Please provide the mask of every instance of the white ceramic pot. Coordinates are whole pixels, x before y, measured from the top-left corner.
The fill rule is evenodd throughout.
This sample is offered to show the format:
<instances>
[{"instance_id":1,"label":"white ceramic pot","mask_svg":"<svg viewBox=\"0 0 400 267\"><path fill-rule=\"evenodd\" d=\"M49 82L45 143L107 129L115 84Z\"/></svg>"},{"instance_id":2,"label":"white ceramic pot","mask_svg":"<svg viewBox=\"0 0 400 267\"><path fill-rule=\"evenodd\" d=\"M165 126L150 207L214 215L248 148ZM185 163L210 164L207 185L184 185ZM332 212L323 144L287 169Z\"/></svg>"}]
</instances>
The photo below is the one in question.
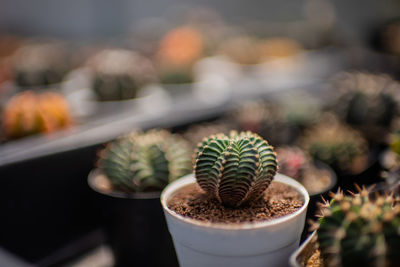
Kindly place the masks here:
<instances>
[{"instance_id":1,"label":"white ceramic pot","mask_svg":"<svg viewBox=\"0 0 400 267\"><path fill-rule=\"evenodd\" d=\"M274 181L286 184L296 189L304 197L304 205L294 213L269 221L253 223L229 224L203 222L179 215L167 207L167 203L170 197L180 189L196 182L193 173L176 181L167 186L161 194L161 201L168 226L173 239L179 262L181 267L240 267L269 266L274 267L287 266L290 255L295 251L299 244L301 234L303 230L306 216L306 212L309 201L309 195L303 186L292 178L279 174L275 176Z\"/></svg>"}]
</instances>

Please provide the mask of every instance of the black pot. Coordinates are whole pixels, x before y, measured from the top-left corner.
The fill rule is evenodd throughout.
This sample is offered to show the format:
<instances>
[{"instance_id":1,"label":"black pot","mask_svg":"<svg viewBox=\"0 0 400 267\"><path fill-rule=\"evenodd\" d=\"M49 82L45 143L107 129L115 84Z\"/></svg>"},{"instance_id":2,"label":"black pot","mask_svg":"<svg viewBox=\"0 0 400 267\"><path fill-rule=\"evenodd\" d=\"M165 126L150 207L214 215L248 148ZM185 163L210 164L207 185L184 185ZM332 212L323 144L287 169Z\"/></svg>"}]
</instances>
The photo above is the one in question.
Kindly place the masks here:
<instances>
[{"instance_id":1,"label":"black pot","mask_svg":"<svg viewBox=\"0 0 400 267\"><path fill-rule=\"evenodd\" d=\"M178 264L172 240L168 231L160 200L160 192L139 193L129 194L118 192L105 193L96 186L94 180L100 174L99 170L93 170L89 175L88 180L89 186L98 193L98 202L101 206L103 211L103 225L107 240L113 252L115 261L115 266L127 267L128 266L178 266Z\"/></svg>"}]
</instances>

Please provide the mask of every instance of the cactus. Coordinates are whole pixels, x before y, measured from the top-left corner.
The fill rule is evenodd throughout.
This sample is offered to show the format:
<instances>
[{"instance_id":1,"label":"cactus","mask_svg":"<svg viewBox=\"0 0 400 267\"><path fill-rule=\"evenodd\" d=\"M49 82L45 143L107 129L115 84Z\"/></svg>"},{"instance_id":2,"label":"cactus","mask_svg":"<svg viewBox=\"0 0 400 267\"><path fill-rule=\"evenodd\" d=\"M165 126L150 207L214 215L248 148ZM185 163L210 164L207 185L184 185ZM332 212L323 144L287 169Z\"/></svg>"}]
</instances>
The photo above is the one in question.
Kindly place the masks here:
<instances>
[{"instance_id":1,"label":"cactus","mask_svg":"<svg viewBox=\"0 0 400 267\"><path fill-rule=\"evenodd\" d=\"M296 134L296 129L290 126L285 120L283 111L281 107L271 103L259 101L252 101L246 103L227 116L226 121L231 121L237 130L242 131L252 131L264 138L268 137L269 144L277 145L281 145L290 143L294 139Z\"/></svg>"},{"instance_id":2,"label":"cactus","mask_svg":"<svg viewBox=\"0 0 400 267\"><path fill-rule=\"evenodd\" d=\"M26 91L13 96L7 103L3 115L3 126L5 134L9 138L17 138L39 133L50 133L60 129L65 128L71 125L72 121L66 100L59 94L51 92L36 94L31 91Z\"/></svg>"},{"instance_id":3,"label":"cactus","mask_svg":"<svg viewBox=\"0 0 400 267\"><path fill-rule=\"evenodd\" d=\"M367 162L368 147L366 141L359 132L348 127L342 124L334 117L330 115L325 115L319 123L306 131L299 141L301 145L313 159L319 160L333 167L335 170L348 171L355 173L359 172L366 166Z\"/></svg>"},{"instance_id":4,"label":"cactus","mask_svg":"<svg viewBox=\"0 0 400 267\"><path fill-rule=\"evenodd\" d=\"M376 195L372 197L370 192L364 188L362 189L358 188L359 192L350 196L345 196L340 190L335 194L331 194L332 200L329 202L320 203L321 213L319 220L313 227L317 229L318 243L325 266L329 267L334 266L360 266L389 267L400 266L400 254L398 253L400 249L400 206L395 198L391 195Z\"/></svg>"},{"instance_id":5,"label":"cactus","mask_svg":"<svg viewBox=\"0 0 400 267\"><path fill-rule=\"evenodd\" d=\"M99 154L98 166L107 177L111 183L113 189L129 193L133 192L156 191L160 191L170 182L191 172L191 161L189 145L184 139L177 135L174 135L164 130L151 130L144 133L133 132L116 140L108 144Z\"/></svg>"},{"instance_id":6,"label":"cactus","mask_svg":"<svg viewBox=\"0 0 400 267\"><path fill-rule=\"evenodd\" d=\"M66 49L63 44L56 42L50 42L46 43L32 43L24 46L17 50L14 60L15 60L15 80L17 84L22 87L49 86L48 85L60 83L70 67L70 62L68 58Z\"/></svg>"},{"instance_id":7,"label":"cactus","mask_svg":"<svg viewBox=\"0 0 400 267\"><path fill-rule=\"evenodd\" d=\"M250 132L231 132L228 136L223 134L212 135L201 142L196 153L195 168L195 176L198 184L209 196L215 198L224 205L236 207L247 202L256 200L261 197L264 192L271 182L277 170L276 154L271 146L259 136Z\"/></svg>"},{"instance_id":8,"label":"cactus","mask_svg":"<svg viewBox=\"0 0 400 267\"><path fill-rule=\"evenodd\" d=\"M352 72L350 73L342 73L333 78L332 85L337 92L340 92L334 107L335 112L346 122L363 132L367 139L373 141L375 140L380 141L381 136L386 133L393 119L398 111L398 91L400 91L400 84L385 74L380 75L358 72Z\"/></svg>"},{"instance_id":9,"label":"cactus","mask_svg":"<svg viewBox=\"0 0 400 267\"><path fill-rule=\"evenodd\" d=\"M287 175L299 181L303 176L303 174L308 165L310 165L310 160L308 155L302 150L298 147L293 146L293 147L286 146L284 147L280 147L276 149L278 164L279 162L279 167L280 173Z\"/></svg>"},{"instance_id":10,"label":"cactus","mask_svg":"<svg viewBox=\"0 0 400 267\"><path fill-rule=\"evenodd\" d=\"M135 98L139 89L146 84L155 81L155 70L151 62L144 57L132 51L121 49L105 49L98 53L93 58L89 59L88 65L93 74L92 87L97 96L98 100L103 101L111 101Z\"/></svg>"},{"instance_id":11,"label":"cactus","mask_svg":"<svg viewBox=\"0 0 400 267\"><path fill-rule=\"evenodd\" d=\"M160 81L163 83L189 83L194 81L192 69L194 64L204 53L204 42L202 34L194 28L190 27L178 27L166 33L166 34L160 42L159 49L157 53L158 64Z\"/></svg>"}]
</instances>

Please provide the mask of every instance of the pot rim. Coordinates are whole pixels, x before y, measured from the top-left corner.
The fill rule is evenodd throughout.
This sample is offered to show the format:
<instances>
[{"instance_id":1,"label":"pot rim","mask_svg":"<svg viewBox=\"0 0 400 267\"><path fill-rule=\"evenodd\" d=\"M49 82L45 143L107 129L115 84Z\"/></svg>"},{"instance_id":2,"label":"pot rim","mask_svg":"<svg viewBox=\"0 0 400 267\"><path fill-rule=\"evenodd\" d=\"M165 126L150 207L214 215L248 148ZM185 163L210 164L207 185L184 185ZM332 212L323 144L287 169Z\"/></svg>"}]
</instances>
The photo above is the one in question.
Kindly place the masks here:
<instances>
[{"instance_id":1,"label":"pot rim","mask_svg":"<svg viewBox=\"0 0 400 267\"><path fill-rule=\"evenodd\" d=\"M104 175L106 174L102 173L100 169L96 168L91 170L88 176L87 181L88 184L91 189L96 192L100 194L108 196L113 198L128 199L151 199L160 198L161 191L143 192L127 193L119 191L112 190L108 192L100 189L97 187L95 181L94 183L95 178L99 175Z\"/></svg>"},{"instance_id":2,"label":"pot rim","mask_svg":"<svg viewBox=\"0 0 400 267\"><path fill-rule=\"evenodd\" d=\"M310 199L310 197L306 189L298 182L294 179L279 173L274 177L274 181L280 182L293 188L300 194L302 195L304 201L303 206L294 212L272 220L257 222L235 223L216 223L200 221L180 215L168 208L167 201L173 193L185 186L195 183L196 181L193 173L192 173L174 181L164 188L161 194L160 200L164 210L171 216L180 221L188 224L192 224L200 227L234 231L241 230L258 229L275 225L290 221L304 212L306 212Z\"/></svg>"},{"instance_id":3,"label":"pot rim","mask_svg":"<svg viewBox=\"0 0 400 267\"><path fill-rule=\"evenodd\" d=\"M316 235L316 230L312 232L307 238L292 254L289 259L289 262L290 266L295 267L302 267L297 260L299 256L303 251L312 241L317 234Z\"/></svg>"}]
</instances>

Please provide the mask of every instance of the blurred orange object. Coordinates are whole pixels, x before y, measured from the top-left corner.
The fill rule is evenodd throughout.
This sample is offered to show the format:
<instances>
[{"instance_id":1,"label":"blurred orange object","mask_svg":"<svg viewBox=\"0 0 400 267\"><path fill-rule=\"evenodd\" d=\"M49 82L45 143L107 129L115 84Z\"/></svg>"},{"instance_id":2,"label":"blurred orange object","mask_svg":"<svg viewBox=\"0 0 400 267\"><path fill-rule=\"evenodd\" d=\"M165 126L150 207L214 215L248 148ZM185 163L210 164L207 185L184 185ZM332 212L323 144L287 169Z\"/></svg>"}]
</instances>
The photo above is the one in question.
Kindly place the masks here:
<instances>
[{"instance_id":1,"label":"blurred orange object","mask_svg":"<svg viewBox=\"0 0 400 267\"><path fill-rule=\"evenodd\" d=\"M70 115L68 105L62 95L52 92L48 92L37 94L31 91L26 91L16 95L9 100L4 110L3 117L3 128L7 137L10 138L17 138L39 133L49 133L68 127L73 124Z\"/></svg>"},{"instance_id":2,"label":"blurred orange object","mask_svg":"<svg viewBox=\"0 0 400 267\"><path fill-rule=\"evenodd\" d=\"M200 32L195 29L191 27L180 27L172 30L167 33L161 41L159 50L158 54L161 64L180 66L187 66L192 64L201 57L204 49L204 41L202 36Z\"/></svg>"}]
</instances>

